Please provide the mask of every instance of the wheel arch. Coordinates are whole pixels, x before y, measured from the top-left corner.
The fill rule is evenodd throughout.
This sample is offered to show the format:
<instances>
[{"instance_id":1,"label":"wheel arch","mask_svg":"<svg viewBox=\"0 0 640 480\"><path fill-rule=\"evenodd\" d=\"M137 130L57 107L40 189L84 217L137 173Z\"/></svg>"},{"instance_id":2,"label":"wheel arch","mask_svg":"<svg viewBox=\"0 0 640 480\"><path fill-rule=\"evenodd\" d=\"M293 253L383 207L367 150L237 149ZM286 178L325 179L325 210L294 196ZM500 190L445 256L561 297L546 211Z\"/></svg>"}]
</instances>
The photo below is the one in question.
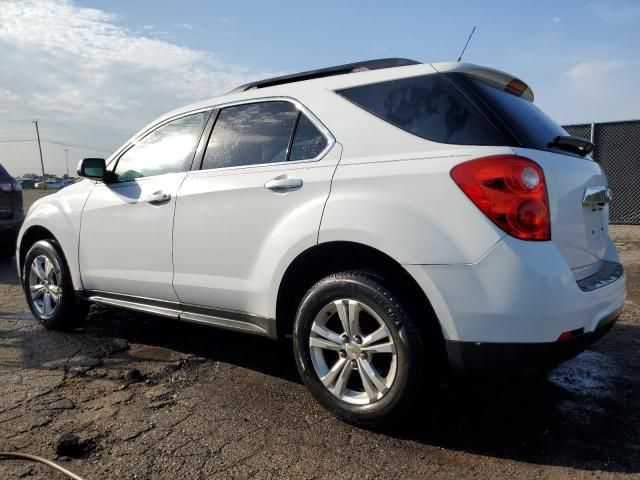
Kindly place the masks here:
<instances>
[{"instance_id":1,"label":"wheel arch","mask_svg":"<svg viewBox=\"0 0 640 480\"><path fill-rule=\"evenodd\" d=\"M347 270L361 269L377 275L391 288L409 310L410 314L418 318L417 324L422 334L437 338L438 345L444 350L444 338L439 320L426 294L416 281L402 265L390 256L372 247L360 243L344 241L335 241L316 245L299 254L289 265L282 278L279 285L276 304L276 317L278 338L288 337L292 334L293 324L298 306L304 295L317 281L332 273Z\"/></svg>"},{"instance_id":2,"label":"wheel arch","mask_svg":"<svg viewBox=\"0 0 640 480\"><path fill-rule=\"evenodd\" d=\"M37 242L43 240L50 240L54 242L55 248L59 250L68 269L68 258L61 243L51 230L41 225L36 224L29 227L23 232L19 241L19 251L18 249L19 259L18 266L20 278L22 278L25 258L30 248ZM73 281L73 274L72 276L72 283Z\"/></svg>"}]
</instances>

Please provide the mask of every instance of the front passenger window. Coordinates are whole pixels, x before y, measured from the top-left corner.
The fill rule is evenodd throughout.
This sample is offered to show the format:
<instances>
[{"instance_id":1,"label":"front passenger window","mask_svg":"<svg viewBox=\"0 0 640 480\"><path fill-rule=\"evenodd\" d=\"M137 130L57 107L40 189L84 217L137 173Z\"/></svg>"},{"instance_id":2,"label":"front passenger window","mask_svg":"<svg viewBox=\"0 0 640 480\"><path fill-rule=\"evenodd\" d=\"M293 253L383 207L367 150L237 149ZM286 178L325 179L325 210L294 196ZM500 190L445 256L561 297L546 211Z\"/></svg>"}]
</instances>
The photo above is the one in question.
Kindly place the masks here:
<instances>
[{"instance_id":1,"label":"front passenger window","mask_svg":"<svg viewBox=\"0 0 640 480\"><path fill-rule=\"evenodd\" d=\"M185 116L170 122L158 128L146 136L123 154L118 161L114 171L118 182L130 181L139 178L184 171L190 162L210 112L202 112L197 114Z\"/></svg>"}]
</instances>

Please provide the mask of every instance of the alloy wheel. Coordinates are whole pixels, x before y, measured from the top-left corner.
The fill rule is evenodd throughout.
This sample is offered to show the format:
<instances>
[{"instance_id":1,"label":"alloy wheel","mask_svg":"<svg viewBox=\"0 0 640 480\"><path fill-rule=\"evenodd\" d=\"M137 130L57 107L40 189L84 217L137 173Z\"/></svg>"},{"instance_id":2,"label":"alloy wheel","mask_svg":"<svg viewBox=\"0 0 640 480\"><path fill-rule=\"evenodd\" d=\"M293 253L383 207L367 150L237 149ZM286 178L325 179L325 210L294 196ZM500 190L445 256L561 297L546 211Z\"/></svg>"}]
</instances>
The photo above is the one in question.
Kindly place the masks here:
<instances>
[{"instance_id":1,"label":"alloy wheel","mask_svg":"<svg viewBox=\"0 0 640 480\"><path fill-rule=\"evenodd\" d=\"M49 257L45 255L39 255L33 259L30 269L28 283L32 306L39 315L44 318L49 318L53 316L60 304L62 293L62 288L60 284L60 272L56 270L55 266Z\"/></svg>"},{"instance_id":2,"label":"alloy wheel","mask_svg":"<svg viewBox=\"0 0 640 480\"><path fill-rule=\"evenodd\" d=\"M338 299L328 304L318 312L312 324L309 341L312 364L318 377L324 386L337 398L348 403L358 405L367 405L378 401L388 392L392 385L398 369L398 359L396 346L390 330L380 315L367 305L355 299Z\"/></svg>"}]
</instances>

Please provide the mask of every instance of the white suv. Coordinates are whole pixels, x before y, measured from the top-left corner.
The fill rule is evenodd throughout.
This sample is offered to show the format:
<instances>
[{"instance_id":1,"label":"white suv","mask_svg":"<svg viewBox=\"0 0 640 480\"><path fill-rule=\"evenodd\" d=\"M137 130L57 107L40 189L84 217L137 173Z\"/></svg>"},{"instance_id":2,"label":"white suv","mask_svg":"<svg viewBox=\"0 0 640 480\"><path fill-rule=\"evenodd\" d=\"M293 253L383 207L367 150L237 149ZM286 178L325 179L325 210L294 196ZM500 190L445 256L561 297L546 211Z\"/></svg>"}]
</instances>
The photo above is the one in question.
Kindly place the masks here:
<instances>
[{"instance_id":1,"label":"white suv","mask_svg":"<svg viewBox=\"0 0 640 480\"><path fill-rule=\"evenodd\" d=\"M69 329L84 316L90 303L108 305L275 338L292 337L296 362L304 382L319 402L339 417L355 422L377 422L393 418L414 400L425 401L419 390L440 381L443 373L545 369L578 353L611 327L625 300L625 275L608 232L609 191L603 170L587 156L594 144L569 135L533 104L533 92L523 81L503 72L464 63L423 64L405 59L385 59L340 66L247 84L223 96L174 111L145 127L108 159L84 159L77 173L88 179L36 202L29 211L18 239L17 261L30 309L46 328Z\"/></svg>"}]
</instances>

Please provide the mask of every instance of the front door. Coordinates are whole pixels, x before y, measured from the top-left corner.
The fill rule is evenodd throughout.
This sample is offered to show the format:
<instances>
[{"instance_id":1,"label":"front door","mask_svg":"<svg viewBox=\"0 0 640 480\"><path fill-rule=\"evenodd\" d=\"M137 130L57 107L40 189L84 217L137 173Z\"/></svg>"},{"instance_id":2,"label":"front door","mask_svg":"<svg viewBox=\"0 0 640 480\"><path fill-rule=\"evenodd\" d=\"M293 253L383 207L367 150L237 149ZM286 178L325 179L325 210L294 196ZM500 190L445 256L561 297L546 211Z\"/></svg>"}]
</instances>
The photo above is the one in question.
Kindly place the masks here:
<instances>
[{"instance_id":1,"label":"front door","mask_svg":"<svg viewBox=\"0 0 640 480\"><path fill-rule=\"evenodd\" d=\"M195 149L209 115L208 111L184 116L165 123L153 130L137 141L116 160L113 170L115 174L113 183L96 183L90 194L83 211L80 233L79 257L84 290L94 290L169 301L178 301L172 285L173 266L172 261L172 232L177 192L191 165Z\"/></svg>"}]
</instances>

